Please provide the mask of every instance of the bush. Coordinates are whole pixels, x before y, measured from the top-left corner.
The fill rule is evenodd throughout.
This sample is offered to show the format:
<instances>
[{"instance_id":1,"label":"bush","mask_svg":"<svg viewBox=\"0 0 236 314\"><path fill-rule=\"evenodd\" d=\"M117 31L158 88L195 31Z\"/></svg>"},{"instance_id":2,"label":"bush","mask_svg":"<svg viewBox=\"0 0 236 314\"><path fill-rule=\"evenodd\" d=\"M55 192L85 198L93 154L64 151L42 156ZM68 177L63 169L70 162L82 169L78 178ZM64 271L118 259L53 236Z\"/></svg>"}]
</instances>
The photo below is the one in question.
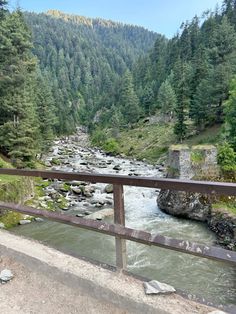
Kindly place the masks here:
<instances>
[{"instance_id":1,"label":"bush","mask_svg":"<svg viewBox=\"0 0 236 314\"><path fill-rule=\"evenodd\" d=\"M0 158L0 168L4 168L4 163Z\"/></svg>"},{"instance_id":2,"label":"bush","mask_svg":"<svg viewBox=\"0 0 236 314\"><path fill-rule=\"evenodd\" d=\"M217 157L218 163L220 166L221 170L226 171L236 171L236 154L231 146L227 143L226 143L218 147L218 155Z\"/></svg>"},{"instance_id":3,"label":"bush","mask_svg":"<svg viewBox=\"0 0 236 314\"><path fill-rule=\"evenodd\" d=\"M95 129L97 130L94 130L92 134L91 139L92 144L96 146L97 145L99 146L104 144L104 143L106 139L106 135L105 131L104 131L100 129Z\"/></svg>"},{"instance_id":4,"label":"bush","mask_svg":"<svg viewBox=\"0 0 236 314\"><path fill-rule=\"evenodd\" d=\"M113 138L109 138L105 143L103 146L103 148L106 152L114 154L118 154L119 152L119 145L117 141Z\"/></svg>"}]
</instances>

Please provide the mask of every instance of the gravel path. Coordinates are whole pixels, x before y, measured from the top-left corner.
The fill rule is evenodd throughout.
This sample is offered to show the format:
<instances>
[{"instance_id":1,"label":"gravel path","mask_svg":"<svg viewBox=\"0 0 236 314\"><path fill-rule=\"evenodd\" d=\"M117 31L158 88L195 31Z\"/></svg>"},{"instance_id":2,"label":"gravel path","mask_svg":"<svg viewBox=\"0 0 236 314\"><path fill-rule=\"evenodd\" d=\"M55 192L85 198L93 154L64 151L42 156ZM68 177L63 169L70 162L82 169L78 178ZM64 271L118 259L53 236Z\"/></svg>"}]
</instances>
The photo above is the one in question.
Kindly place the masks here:
<instances>
[{"instance_id":1,"label":"gravel path","mask_svg":"<svg viewBox=\"0 0 236 314\"><path fill-rule=\"evenodd\" d=\"M69 287L58 282L54 281L43 274L39 274L28 270L22 265L6 257L1 257L0 266L0 270L7 268L13 272L14 277L10 282L0 285L0 313L3 314L62 314L72 314L76 313L93 314L104 313L125 314L128 312L118 309L111 305L97 300L85 294L81 294Z\"/></svg>"}]
</instances>

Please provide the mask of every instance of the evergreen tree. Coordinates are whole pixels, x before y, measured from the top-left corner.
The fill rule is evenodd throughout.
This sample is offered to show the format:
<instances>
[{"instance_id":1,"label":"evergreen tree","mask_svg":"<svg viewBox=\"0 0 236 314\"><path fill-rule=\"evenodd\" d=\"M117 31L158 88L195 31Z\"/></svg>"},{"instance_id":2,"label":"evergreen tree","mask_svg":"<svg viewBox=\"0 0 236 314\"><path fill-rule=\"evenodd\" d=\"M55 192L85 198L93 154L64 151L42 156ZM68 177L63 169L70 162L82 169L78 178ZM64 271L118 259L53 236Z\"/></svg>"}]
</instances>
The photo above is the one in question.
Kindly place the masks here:
<instances>
[{"instance_id":1,"label":"evergreen tree","mask_svg":"<svg viewBox=\"0 0 236 314\"><path fill-rule=\"evenodd\" d=\"M159 89L157 102L161 109L161 112L168 117L169 121L172 117L173 119L173 113L174 109L176 106L176 102L177 102L175 93L168 79L167 80L163 82Z\"/></svg>"},{"instance_id":2,"label":"evergreen tree","mask_svg":"<svg viewBox=\"0 0 236 314\"><path fill-rule=\"evenodd\" d=\"M50 82L46 79L46 75L43 77L38 68L35 90L36 89L35 95L36 97L35 101L36 103L36 108L39 124L39 128L41 139L41 145L42 150L47 150L49 147L56 133L56 128L58 124L58 121L56 117L56 110L52 92L50 88Z\"/></svg>"},{"instance_id":3,"label":"evergreen tree","mask_svg":"<svg viewBox=\"0 0 236 314\"><path fill-rule=\"evenodd\" d=\"M176 94L177 101L175 110L176 114L176 118L177 120L174 127L174 132L177 136L178 139L181 143L187 132L187 127L186 122L187 114L190 102L190 87L189 83L191 80L192 70L190 66L186 62L182 62L179 58L175 65L174 72L174 79L173 77Z\"/></svg>"},{"instance_id":4,"label":"evergreen tree","mask_svg":"<svg viewBox=\"0 0 236 314\"><path fill-rule=\"evenodd\" d=\"M234 78L231 83L230 88L230 94L229 98L224 104L225 121L226 125L227 135L228 142L231 144L234 149L235 152L236 150L236 78Z\"/></svg>"},{"instance_id":5,"label":"evergreen tree","mask_svg":"<svg viewBox=\"0 0 236 314\"><path fill-rule=\"evenodd\" d=\"M130 72L131 71L127 71L124 76L121 84L120 97L120 103L121 111L124 117L124 119L126 123L133 123L137 121L140 115L140 110L138 98L134 90L132 76Z\"/></svg>"},{"instance_id":6,"label":"evergreen tree","mask_svg":"<svg viewBox=\"0 0 236 314\"><path fill-rule=\"evenodd\" d=\"M30 39L30 34L26 25L24 22L22 13L18 10L12 13L6 12L0 22L1 34L1 42L0 77L1 75L0 90L1 115L0 124L0 149L7 154L20 166L22 161L24 165L30 165L36 154L38 145L36 144L38 135L37 120L35 112L34 95L33 86L36 61L30 51L32 47Z\"/></svg>"},{"instance_id":7,"label":"evergreen tree","mask_svg":"<svg viewBox=\"0 0 236 314\"><path fill-rule=\"evenodd\" d=\"M153 87L153 82L150 82L150 83L146 85L142 93L141 98L141 104L143 108L146 115L150 115L154 110L154 93L152 85Z\"/></svg>"}]
</instances>

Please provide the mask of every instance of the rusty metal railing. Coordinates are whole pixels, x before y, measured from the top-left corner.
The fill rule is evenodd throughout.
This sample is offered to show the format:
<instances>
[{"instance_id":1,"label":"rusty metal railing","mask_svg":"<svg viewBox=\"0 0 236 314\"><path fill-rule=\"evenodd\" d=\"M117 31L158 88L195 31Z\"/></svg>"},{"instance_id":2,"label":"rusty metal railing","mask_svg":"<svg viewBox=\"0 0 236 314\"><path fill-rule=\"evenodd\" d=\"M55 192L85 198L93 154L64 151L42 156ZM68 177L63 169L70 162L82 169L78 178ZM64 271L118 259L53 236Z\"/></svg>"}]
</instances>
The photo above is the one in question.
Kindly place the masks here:
<instances>
[{"instance_id":1,"label":"rusty metal railing","mask_svg":"<svg viewBox=\"0 0 236 314\"><path fill-rule=\"evenodd\" d=\"M11 210L34 216L43 217L55 221L81 228L90 230L116 237L116 266L120 269L125 269L127 264L126 245L126 240L142 243L148 245L152 245L201 257L225 262L236 265L236 252L231 251L215 246L209 246L182 240L175 239L157 234L154 235L148 232L125 227L125 215L123 186L125 185L155 188L178 190L208 194L231 195L236 197L236 184L234 183L195 181L168 179L163 179L140 177L133 177L117 175L107 175L83 173L75 173L59 171L26 170L12 169L7 169L1 168L0 174L4 174L21 176L40 177L50 179L77 180L95 183L109 183L113 184L114 203L114 224L109 224L104 222L69 216L64 214L41 210L32 207L19 204L0 202L0 209Z\"/></svg>"}]
</instances>

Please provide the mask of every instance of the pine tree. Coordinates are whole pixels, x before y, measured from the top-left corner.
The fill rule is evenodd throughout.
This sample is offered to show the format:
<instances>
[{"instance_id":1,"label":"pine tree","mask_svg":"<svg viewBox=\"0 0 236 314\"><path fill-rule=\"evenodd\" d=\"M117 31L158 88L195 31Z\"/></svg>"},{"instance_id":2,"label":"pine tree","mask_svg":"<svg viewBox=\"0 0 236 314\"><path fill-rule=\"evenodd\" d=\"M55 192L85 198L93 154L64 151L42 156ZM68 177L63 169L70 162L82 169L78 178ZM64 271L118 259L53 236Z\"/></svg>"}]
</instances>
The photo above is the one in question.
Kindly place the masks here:
<instances>
[{"instance_id":1,"label":"pine tree","mask_svg":"<svg viewBox=\"0 0 236 314\"><path fill-rule=\"evenodd\" d=\"M176 106L176 102L177 102L175 93L168 79L165 81L164 81L160 87L158 94L158 98L157 101L161 109L161 112L168 117L168 121L169 120L173 117L173 113L174 109Z\"/></svg>"},{"instance_id":2,"label":"pine tree","mask_svg":"<svg viewBox=\"0 0 236 314\"><path fill-rule=\"evenodd\" d=\"M175 65L174 74L174 76L173 80L176 94L177 101L175 110L176 114L176 120L177 120L174 127L174 133L176 134L179 141L182 142L182 141L186 134L187 130L186 120L190 102L190 87L189 83L191 80L192 70L189 64L178 59Z\"/></svg>"},{"instance_id":3,"label":"pine tree","mask_svg":"<svg viewBox=\"0 0 236 314\"><path fill-rule=\"evenodd\" d=\"M235 152L236 150L236 78L235 78L231 81L230 90L230 94L229 98L224 104L225 121L226 125L227 135L228 142L231 144L234 149Z\"/></svg>"},{"instance_id":4,"label":"pine tree","mask_svg":"<svg viewBox=\"0 0 236 314\"><path fill-rule=\"evenodd\" d=\"M1 76L0 87L1 118L0 121L0 149L11 157L19 166L30 165L35 156L38 147L37 142L38 134L37 121L35 111L34 95L33 86L36 61L30 51L32 47L30 39L30 34L26 25L24 22L22 13L18 10L12 13L5 12L0 22L1 33L0 38L1 42L0 75Z\"/></svg>"},{"instance_id":5,"label":"pine tree","mask_svg":"<svg viewBox=\"0 0 236 314\"><path fill-rule=\"evenodd\" d=\"M137 121L140 115L140 110L138 98L134 90L133 82L131 72L127 71L124 76L121 84L120 99L120 103L121 111L124 117L126 123L133 123Z\"/></svg>"},{"instance_id":6,"label":"pine tree","mask_svg":"<svg viewBox=\"0 0 236 314\"><path fill-rule=\"evenodd\" d=\"M50 82L48 80L46 76L43 77L39 69L38 70L36 79L36 83L35 90L36 88L35 96L36 108L39 124L40 137L41 137L40 141L40 145L42 150L47 150L50 146L55 134L56 127L58 123L56 116L56 110L54 101L52 93L50 86Z\"/></svg>"}]
</instances>

